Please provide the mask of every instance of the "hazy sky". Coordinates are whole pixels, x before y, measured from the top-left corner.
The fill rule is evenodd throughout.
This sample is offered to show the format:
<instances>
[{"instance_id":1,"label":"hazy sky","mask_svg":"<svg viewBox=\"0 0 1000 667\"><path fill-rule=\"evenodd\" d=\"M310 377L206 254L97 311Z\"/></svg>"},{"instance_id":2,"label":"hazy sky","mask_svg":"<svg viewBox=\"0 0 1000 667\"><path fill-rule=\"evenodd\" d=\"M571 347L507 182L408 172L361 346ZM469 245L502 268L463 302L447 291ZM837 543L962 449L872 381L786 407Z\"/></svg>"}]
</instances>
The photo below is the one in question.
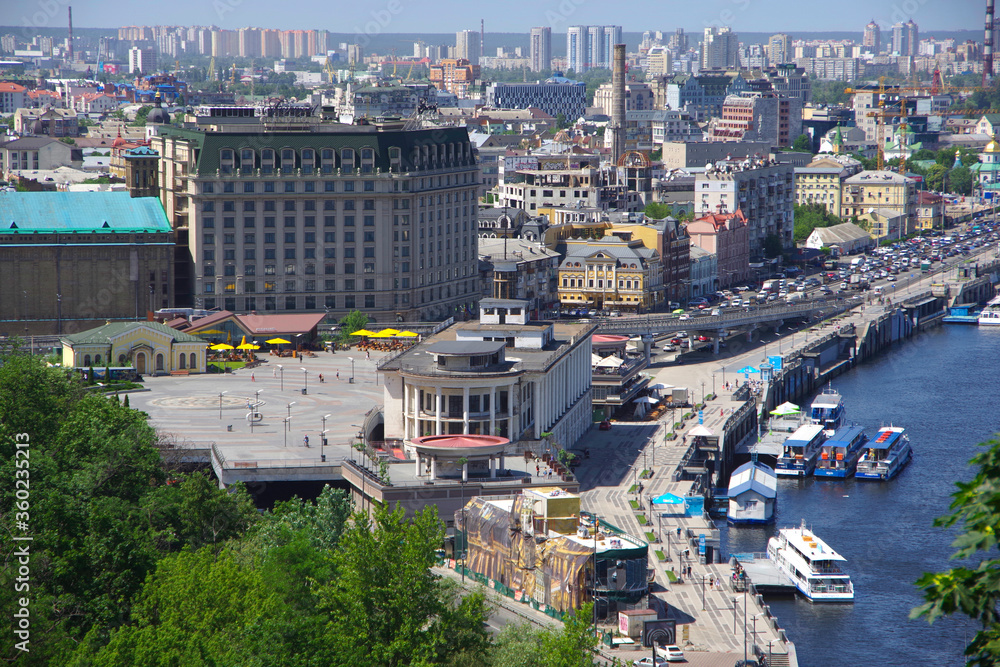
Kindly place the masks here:
<instances>
[{"instance_id":1,"label":"hazy sky","mask_svg":"<svg viewBox=\"0 0 1000 667\"><path fill-rule=\"evenodd\" d=\"M626 31L660 30L671 31L678 26L695 33L710 25L730 25L736 31L773 32L818 31L858 31L872 18L885 27L911 17L919 26L922 37L936 30L981 29L984 21L984 0L686 0L629 0L625 3L605 0L503 0L492 2L461 0L369 0L350 2L339 0L170 0L164 2L131 0L0 0L0 22L7 25L44 24L48 27L65 25L65 5L73 4L74 24L83 27L116 27L120 25L216 25L227 29L248 26L288 29L322 29L345 33L452 32L463 29L479 29L479 19L485 19L487 32L526 32L533 26L551 26L554 33L564 33L566 26L580 24L618 24Z\"/></svg>"}]
</instances>

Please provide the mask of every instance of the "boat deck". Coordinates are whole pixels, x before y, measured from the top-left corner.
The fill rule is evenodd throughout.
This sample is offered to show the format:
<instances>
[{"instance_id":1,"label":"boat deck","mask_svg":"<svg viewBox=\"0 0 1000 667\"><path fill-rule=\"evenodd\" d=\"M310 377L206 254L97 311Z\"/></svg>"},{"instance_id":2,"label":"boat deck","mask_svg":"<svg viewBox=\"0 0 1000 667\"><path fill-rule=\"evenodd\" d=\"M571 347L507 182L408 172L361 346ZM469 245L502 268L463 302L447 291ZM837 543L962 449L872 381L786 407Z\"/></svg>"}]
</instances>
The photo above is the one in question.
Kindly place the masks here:
<instances>
[{"instance_id":1,"label":"boat deck","mask_svg":"<svg viewBox=\"0 0 1000 667\"><path fill-rule=\"evenodd\" d=\"M785 574L764 554L733 554L732 558L736 558L745 571L746 575L760 594L777 595L794 595L797 590L790 578Z\"/></svg>"}]
</instances>

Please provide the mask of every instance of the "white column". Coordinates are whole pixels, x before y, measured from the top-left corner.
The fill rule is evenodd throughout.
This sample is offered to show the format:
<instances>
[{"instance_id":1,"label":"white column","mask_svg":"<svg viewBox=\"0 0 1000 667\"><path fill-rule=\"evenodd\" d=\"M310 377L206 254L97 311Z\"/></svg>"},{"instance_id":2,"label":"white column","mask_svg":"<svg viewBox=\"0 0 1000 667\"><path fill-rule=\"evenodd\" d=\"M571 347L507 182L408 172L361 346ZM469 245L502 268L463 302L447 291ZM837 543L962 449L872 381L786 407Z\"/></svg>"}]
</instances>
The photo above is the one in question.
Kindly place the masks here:
<instances>
[{"instance_id":1,"label":"white column","mask_svg":"<svg viewBox=\"0 0 1000 667\"><path fill-rule=\"evenodd\" d=\"M403 435L404 442L410 439L410 417L408 413L409 397L409 389L404 379L401 378L402 386L402 399L403 425L404 426ZM418 476L419 474L419 464L418 466Z\"/></svg>"},{"instance_id":2,"label":"white column","mask_svg":"<svg viewBox=\"0 0 1000 667\"><path fill-rule=\"evenodd\" d=\"M464 464L463 462L462 471L462 481L467 483L468 479L468 462L467 460Z\"/></svg>"},{"instance_id":3,"label":"white column","mask_svg":"<svg viewBox=\"0 0 1000 667\"><path fill-rule=\"evenodd\" d=\"M514 383L507 386L508 396L507 416L508 432L508 437L512 436L515 431L513 423L514 388Z\"/></svg>"},{"instance_id":4,"label":"white column","mask_svg":"<svg viewBox=\"0 0 1000 667\"><path fill-rule=\"evenodd\" d=\"M436 426L435 435L442 435L442 430L441 414L442 410L442 388L437 386L436 391Z\"/></svg>"},{"instance_id":5,"label":"white column","mask_svg":"<svg viewBox=\"0 0 1000 667\"><path fill-rule=\"evenodd\" d=\"M490 418L490 431L488 435L494 435L496 431L495 417L496 413L496 390L495 386L490 386L490 408L489 412Z\"/></svg>"},{"instance_id":6,"label":"white column","mask_svg":"<svg viewBox=\"0 0 1000 667\"><path fill-rule=\"evenodd\" d=\"M463 388L463 434L469 434L469 389L467 386Z\"/></svg>"},{"instance_id":7,"label":"white column","mask_svg":"<svg viewBox=\"0 0 1000 667\"><path fill-rule=\"evenodd\" d=\"M436 455L431 455L430 476L431 482L437 479L436 472Z\"/></svg>"},{"instance_id":8,"label":"white column","mask_svg":"<svg viewBox=\"0 0 1000 667\"><path fill-rule=\"evenodd\" d=\"M420 455L419 451L415 451L415 464L416 476L419 478L422 472L421 469L421 462Z\"/></svg>"},{"instance_id":9,"label":"white column","mask_svg":"<svg viewBox=\"0 0 1000 667\"><path fill-rule=\"evenodd\" d=\"M490 475L491 479L496 477L495 458L491 455L489 459L489 463Z\"/></svg>"}]
</instances>

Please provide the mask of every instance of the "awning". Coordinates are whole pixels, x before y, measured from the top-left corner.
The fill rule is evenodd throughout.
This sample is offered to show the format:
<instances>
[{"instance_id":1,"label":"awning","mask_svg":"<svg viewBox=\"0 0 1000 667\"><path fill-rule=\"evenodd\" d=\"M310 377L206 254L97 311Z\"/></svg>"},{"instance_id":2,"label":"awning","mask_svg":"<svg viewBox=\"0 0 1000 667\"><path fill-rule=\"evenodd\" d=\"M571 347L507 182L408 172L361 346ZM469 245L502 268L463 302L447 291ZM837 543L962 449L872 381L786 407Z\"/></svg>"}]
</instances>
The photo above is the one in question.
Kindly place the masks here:
<instances>
[{"instance_id":1,"label":"awning","mask_svg":"<svg viewBox=\"0 0 1000 667\"><path fill-rule=\"evenodd\" d=\"M596 365L597 367L606 368L617 368L623 365L624 361L615 356L609 356L600 360Z\"/></svg>"},{"instance_id":2,"label":"awning","mask_svg":"<svg viewBox=\"0 0 1000 667\"><path fill-rule=\"evenodd\" d=\"M700 424L690 430L687 434L693 436L699 436L710 437L715 436L714 432L713 432L702 424Z\"/></svg>"},{"instance_id":3,"label":"awning","mask_svg":"<svg viewBox=\"0 0 1000 667\"><path fill-rule=\"evenodd\" d=\"M790 402L785 402L770 412L771 415L782 416L801 413L801 409L796 405Z\"/></svg>"},{"instance_id":4,"label":"awning","mask_svg":"<svg viewBox=\"0 0 1000 667\"><path fill-rule=\"evenodd\" d=\"M654 504L681 504L684 502L682 498L671 493L666 493L657 497L653 498L651 502Z\"/></svg>"}]
</instances>

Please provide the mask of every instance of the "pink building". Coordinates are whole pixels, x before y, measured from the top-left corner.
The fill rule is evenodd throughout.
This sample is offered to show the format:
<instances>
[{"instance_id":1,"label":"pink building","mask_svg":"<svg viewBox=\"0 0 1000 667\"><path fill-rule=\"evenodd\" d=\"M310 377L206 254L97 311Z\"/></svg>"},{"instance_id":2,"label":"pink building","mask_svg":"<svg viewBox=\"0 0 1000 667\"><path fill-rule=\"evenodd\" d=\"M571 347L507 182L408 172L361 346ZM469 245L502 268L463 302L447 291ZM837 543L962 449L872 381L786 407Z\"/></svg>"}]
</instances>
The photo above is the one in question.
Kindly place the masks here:
<instances>
[{"instance_id":1,"label":"pink building","mask_svg":"<svg viewBox=\"0 0 1000 667\"><path fill-rule=\"evenodd\" d=\"M720 289L744 282L750 278L749 257L749 241L748 222L742 211L738 209L733 213L719 213L707 215L697 219L688 224L687 231L693 245L717 256L717 285Z\"/></svg>"}]
</instances>

